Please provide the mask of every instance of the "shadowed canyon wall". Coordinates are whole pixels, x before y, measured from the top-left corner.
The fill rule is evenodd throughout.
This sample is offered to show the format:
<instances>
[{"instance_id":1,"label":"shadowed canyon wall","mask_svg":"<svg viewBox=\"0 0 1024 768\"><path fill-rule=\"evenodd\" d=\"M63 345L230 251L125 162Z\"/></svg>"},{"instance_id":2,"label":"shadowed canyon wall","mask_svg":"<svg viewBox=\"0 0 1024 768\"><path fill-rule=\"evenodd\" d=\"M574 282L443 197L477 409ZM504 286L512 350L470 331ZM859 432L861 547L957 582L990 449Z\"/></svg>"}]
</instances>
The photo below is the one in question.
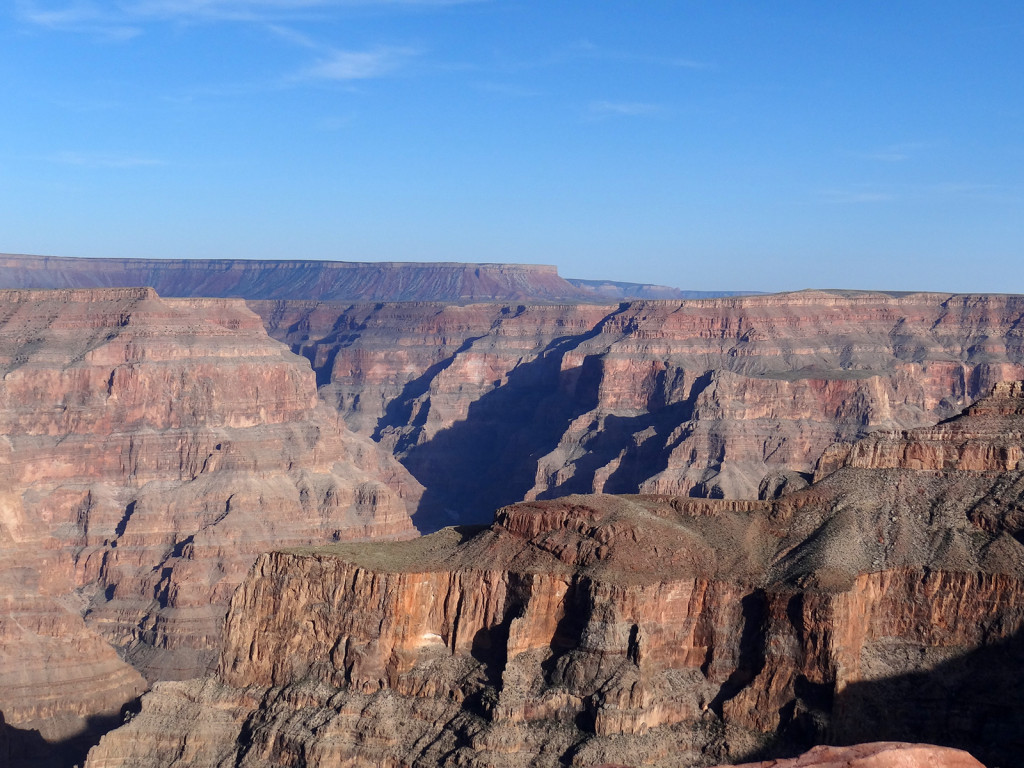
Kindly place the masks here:
<instances>
[{"instance_id":1,"label":"shadowed canyon wall","mask_svg":"<svg viewBox=\"0 0 1024 768\"><path fill-rule=\"evenodd\" d=\"M422 489L406 471L373 443L348 431L335 413L319 403L310 365L267 336L258 318L239 301L208 299L165 300L145 288L46 292L0 291L0 709L8 726L56 740L72 737L98 718L119 716L120 707L147 687L146 679L188 678L204 673L215 659L228 600L259 552L274 546L365 538L398 538L416 535L409 517Z\"/></svg>"},{"instance_id":2,"label":"shadowed canyon wall","mask_svg":"<svg viewBox=\"0 0 1024 768\"><path fill-rule=\"evenodd\" d=\"M695 301L639 301L610 306L550 305L337 304L317 302L250 302L272 334L312 361L325 400L337 408L353 431L370 436L394 453L427 488L421 508L424 527L466 520L487 522L494 508L523 499L553 498L570 493L663 493L711 497L754 498L805 485L825 449L833 443L855 440L873 430L928 425L954 414L1002 380L1024 377L1024 296L808 292Z\"/></svg>"},{"instance_id":3,"label":"shadowed canyon wall","mask_svg":"<svg viewBox=\"0 0 1024 768\"><path fill-rule=\"evenodd\" d=\"M704 765L799 752L817 742L925 741L968 750L990 766L1014 764L1024 747L1024 525L1024 464L1007 453L1024 435L1024 386L1004 383L963 415L937 428L889 432L857 444L816 484L771 500L746 501L657 496L576 496L517 504L500 510L492 526L451 528L409 542L298 548L262 555L232 600L218 672L208 680L159 684L130 724L107 735L90 754L88 766L349 766Z\"/></svg>"}]
</instances>

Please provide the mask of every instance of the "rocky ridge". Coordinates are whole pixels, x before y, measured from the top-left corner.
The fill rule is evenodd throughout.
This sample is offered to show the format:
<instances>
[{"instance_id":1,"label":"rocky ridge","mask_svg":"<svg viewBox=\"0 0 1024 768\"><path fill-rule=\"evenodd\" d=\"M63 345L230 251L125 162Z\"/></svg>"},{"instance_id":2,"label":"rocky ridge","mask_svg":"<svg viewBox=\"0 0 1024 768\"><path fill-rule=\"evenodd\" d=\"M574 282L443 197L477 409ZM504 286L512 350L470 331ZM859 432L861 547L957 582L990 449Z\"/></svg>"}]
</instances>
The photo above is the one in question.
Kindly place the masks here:
<instances>
[{"instance_id":1,"label":"rocky ridge","mask_svg":"<svg viewBox=\"0 0 1024 768\"><path fill-rule=\"evenodd\" d=\"M1008 384L940 428L900 431L868 440L905 446L870 456L918 456L909 446L945 444L992 461L967 467L840 466L808 488L763 501L596 495L520 503L500 510L490 528L450 528L410 542L292 549L262 555L232 600L217 676L207 680L158 684L132 723L111 733L90 754L88 766L354 766L705 765L802 751L816 742L912 741L967 749L991 765L1011 765L1024 746L1024 649L1024 529L1018 516L1024 494L1024 466L1007 466L998 444L1024 427L1024 387Z\"/></svg>"},{"instance_id":2,"label":"rocky ridge","mask_svg":"<svg viewBox=\"0 0 1024 768\"><path fill-rule=\"evenodd\" d=\"M833 443L854 441L876 430L917 427L951 417L1001 381L1024 377L1024 296L807 292L694 301L638 301L612 305L528 305L356 304L317 302L251 302L272 335L312 361L324 398L338 409L350 427L392 451L426 487L423 506L435 523L488 520L492 509L518 500L553 498L571 493L650 493L737 498L766 497L807 484L823 452Z\"/></svg>"},{"instance_id":3,"label":"rocky ridge","mask_svg":"<svg viewBox=\"0 0 1024 768\"><path fill-rule=\"evenodd\" d=\"M320 405L309 364L266 336L258 317L237 300L161 299L151 288L45 292L0 291L0 708L9 727L55 742L92 730L105 718L120 718L121 707L148 687L146 679L175 679L203 674L215 659L228 601L258 553L273 546L375 537L400 538L416 535L409 516L422 490L403 468L370 441L350 433L334 412Z\"/></svg>"},{"instance_id":4,"label":"rocky ridge","mask_svg":"<svg viewBox=\"0 0 1024 768\"><path fill-rule=\"evenodd\" d=\"M192 297L350 301L440 301L456 303L487 301L596 301L632 297L674 297L681 292L663 286L591 281L569 281L560 277L555 266L521 264L433 262L361 262L298 260L79 258L0 254L0 288L48 290L76 288L151 287L165 297Z\"/></svg>"}]
</instances>

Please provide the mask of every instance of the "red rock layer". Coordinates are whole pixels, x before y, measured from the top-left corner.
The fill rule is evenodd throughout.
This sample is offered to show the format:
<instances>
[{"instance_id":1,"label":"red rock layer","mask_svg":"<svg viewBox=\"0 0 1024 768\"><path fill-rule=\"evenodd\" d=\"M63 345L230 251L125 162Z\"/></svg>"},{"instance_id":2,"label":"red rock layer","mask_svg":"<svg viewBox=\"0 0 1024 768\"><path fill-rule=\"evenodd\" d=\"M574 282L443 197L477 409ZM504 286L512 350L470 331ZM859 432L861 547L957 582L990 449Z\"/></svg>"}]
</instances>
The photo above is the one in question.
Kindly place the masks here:
<instances>
[{"instance_id":1,"label":"red rock layer","mask_svg":"<svg viewBox=\"0 0 1024 768\"><path fill-rule=\"evenodd\" d=\"M372 537L406 537L415 534L408 515L420 493L417 482L371 443L348 432L333 413L318 404L313 374L306 363L266 336L259 320L241 302L220 300L162 300L151 289L110 289L102 291L0 292L0 674L1 708L9 725L39 729L49 740L72 735L88 718L113 714L147 686L141 675L117 657L115 646L151 678L193 676L206 670L219 644L227 601L258 552L272 546Z\"/></svg>"},{"instance_id":2,"label":"red rock layer","mask_svg":"<svg viewBox=\"0 0 1024 768\"><path fill-rule=\"evenodd\" d=\"M1021 382L1001 382L994 387L990 396L967 409L965 417L958 417L929 428L878 433L855 444L836 444L825 451L817 469L816 476L822 478L839 466L873 469L901 467L919 470L962 470L1002 472L1024 468L1024 403L1024 389Z\"/></svg>"},{"instance_id":3,"label":"red rock layer","mask_svg":"<svg viewBox=\"0 0 1024 768\"><path fill-rule=\"evenodd\" d=\"M957 296L934 294L827 293L812 292L693 301L644 301L613 306L384 304L252 303L272 334L312 360L326 399L340 410L350 427L389 447L427 487L424 503L442 518L485 520L493 508L527 498L549 498L576 492L645 492L747 498L806 483L824 449L837 441L852 441L874 430L918 427L946 418L989 391L995 382L1024 377L1024 298L1015 296Z\"/></svg>"}]
</instances>

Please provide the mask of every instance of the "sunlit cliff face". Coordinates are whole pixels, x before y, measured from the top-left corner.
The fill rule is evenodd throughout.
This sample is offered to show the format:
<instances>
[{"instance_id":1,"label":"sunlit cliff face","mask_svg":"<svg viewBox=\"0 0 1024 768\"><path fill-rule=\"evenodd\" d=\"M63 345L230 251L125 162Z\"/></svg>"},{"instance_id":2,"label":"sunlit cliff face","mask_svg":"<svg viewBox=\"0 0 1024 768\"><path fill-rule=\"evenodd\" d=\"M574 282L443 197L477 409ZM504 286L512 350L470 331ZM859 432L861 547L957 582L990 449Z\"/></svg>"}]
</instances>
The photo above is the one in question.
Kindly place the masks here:
<instances>
[{"instance_id":1,"label":"sunlit cliff face","mask_svg":"<svg viewBox=\"0 0 1024 768\"><path fill-rule=\"evenodd\" d=\"M258 318L236 300L162 300L151 289L110 289L97 291L0 292L0 630L0 685L4 718L12 727L40 729L46 738L59 739L79 732L90 717L119 716L120 706L148 687L140 671L150 679L191 677L204 672L215 659L227 602L258 553L274 545L415 535L410 516L421 488L399 465L369 442L348 432L336 416L318 403L314 377L307 363L267 337Z\"/></svg>"}]
</instances>

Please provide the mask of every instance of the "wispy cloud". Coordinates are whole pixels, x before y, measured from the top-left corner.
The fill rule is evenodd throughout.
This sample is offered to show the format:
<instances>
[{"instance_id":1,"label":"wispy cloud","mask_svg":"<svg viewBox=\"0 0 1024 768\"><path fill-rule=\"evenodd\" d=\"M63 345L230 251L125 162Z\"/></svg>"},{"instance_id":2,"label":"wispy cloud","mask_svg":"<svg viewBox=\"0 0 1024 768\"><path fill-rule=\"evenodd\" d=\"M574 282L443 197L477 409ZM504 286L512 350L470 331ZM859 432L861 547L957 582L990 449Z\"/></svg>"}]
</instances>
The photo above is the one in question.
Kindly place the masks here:
<instances>
[{"instance_id":1,"label":"wispy cloud","mask_svg":"<svg viewBox=\"0 0 1024 768\"><path fill-rule=\"evenodd\" d=\"M897 163L907 161L918 155L924 150L934 146L934 142L913 141L893 144L865 152L856 152L857 156L866 159L890 163Z\"/></svg>"},{"instance_id":2,"label":"wispy cloud","mask_svg":"<svg viewBox=\"0 0 1024 768\"><path fill-rule=\"evenodd\" d=\"M898 196L892 192L854 188L850 189L842 189L836 188L821 190L818 194L819 199L829 203L852 204L878 203L891 202L897 200Z\"/></svg>"},{"instance_id":3,"label":"wispy cloud","mask_svg":"<svg viewBox=\"0 0 1024 768\"><path fill-rule=\"evenodd\" d=\"M120 12L102 9L94 3L81 1L59 6L44 6L31 0L16 0L15 7L16 16L23 22L35 27L56 31L61 31L91 35L105 40L126 40L138 36L143 30L128 17Z\"/></svg>"},{"instance_id":4,"label":"wispy cloud","mask_svg":"<svg viewBox=\"0 0 1024 768\"><path fill-rule=\"evenodd\" d=\"M318 62L300 74L300 78L342 81L362 80L376 78L391 74L402 67L408 60L417 55L417 51L411 48L395 47L383 47L366 51L340 50L334 49Z\"/></svg>"},{"instance_id":5,"label":"wispy cloud","mask_svg":"<svg viewBox=\"0 0 1024 768\"><path fill-rule=\"evenodd\" d=\"M822 202L847 204L910 203L958 198L963 199L980 199L996 201L1020 201L1022 192L1020 188L1006 185L970 182L936 182L938 183L881 185L869 183L824 189L817 192L817 199Z\"/></svg>"},{"instance_id":6,"label":"wispy cloud","mask_svg":"<svg viewBox=\"0 0 1024 768\"><path fill-rule=\"evenodd\" d=\"M696 60L675 58L661 59L648 57L646 60L652 63L660 63L679 68L697 70L708 70L715 69L716 65L710 62Z\"/></svg>"},{"instance_id":7,"label":"wispy cloud","mask_svg":"<svg viewBox=\"0 0 1024 768\"><path fill-rule=\"evenodd\" d=\"M657 104L644 102L620 101L610 101L603 100L590 102L589 111L592 115L601 116L641 116L657 114L663 111L663 107Z\"/></svg>"},{"instance_id":8,"label":"wispy cloud","mask_svg":"<svg viewBox=\"0 0 1024 768\"><path fill-rule=\"evenodd\" d=\"M60 7L35 0L17 0L16 11L23 22L45 29L93 34L109 39L124 39L138 35L146 25L158 23L237 22L259 24L271 34L292 45L316 52L313 62L299 72L262 86L230 86L228 90L254 90L287 87L309 80L353 81L377 78L392 74L418 55L419 51L410 47L386 45L361 49L346 49L324 44L287 24L289 20L304 20L313 12L356 6L444 6L486 0L130 0L104 5L86 0L78 0Z\"/></svg>"},{"instance_id":9,"label":"wispy cloud","mask_svg":"<svg viewBox=\"0 0 1024 768\"><path fill-rule=\"evenodd\" d=\"M159 166L165 165L164 161L154 158L140 155L130 154L83 152L64 151L50 156L49 160L54 163L92 168L129 169L133 168Z\"/></svg>"},{"instance_id":10,"label":"wispy cloud","mask_svg":"<svg viewBox=\"0 0 1024 768\"><path fill-rule=\"evenodd\" d=\"M386 6L399 7L403 6L438 7L483 2L488 0L124 0L120 2L100 3L89 0L76 0L60 2L49 0L16 0L16 13L23 22L48 28L70 31L91 31L112 26L137 24L149 21L230 21L271 22L305 18L316 12L349 7Z\"/></svg>"},{"instance_id":11,"label":"wispy cloud","mask_svg":"<svg viewBox=\"0 0 1024 768\"><path fill-rule=\"evenodd\" d=\"M540 95L543 92L537 89L510 83L486 81L474 83L473 87L480 91L497 95L518 98L527 98Z\"/></svg>"}]
</instances>

